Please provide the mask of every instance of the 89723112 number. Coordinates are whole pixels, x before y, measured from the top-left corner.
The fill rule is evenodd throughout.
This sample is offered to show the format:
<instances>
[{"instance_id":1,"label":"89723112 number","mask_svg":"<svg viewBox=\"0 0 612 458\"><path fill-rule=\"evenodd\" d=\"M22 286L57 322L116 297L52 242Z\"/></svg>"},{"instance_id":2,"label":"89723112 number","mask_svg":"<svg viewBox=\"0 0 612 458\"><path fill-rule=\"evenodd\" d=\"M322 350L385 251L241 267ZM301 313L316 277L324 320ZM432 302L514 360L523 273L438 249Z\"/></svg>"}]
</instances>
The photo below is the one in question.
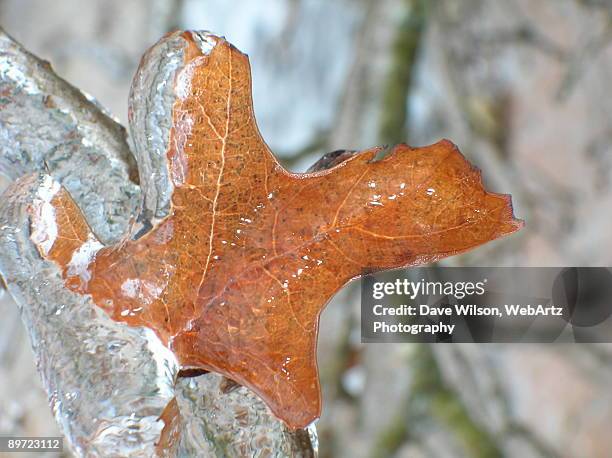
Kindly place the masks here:
<instances>
[{"instance_id":1,"label":"89723112 number","mask_svg":"<svg viewBox=\"0 0 612 458\"><path fill-rule=\"evenodd\" d=\"M24 437L4 436L0 436L0 452L20 452L18 451L30 452L34 451L38 452L53 451L63 451L63 437Z\"/></svg>"}]
</instances>

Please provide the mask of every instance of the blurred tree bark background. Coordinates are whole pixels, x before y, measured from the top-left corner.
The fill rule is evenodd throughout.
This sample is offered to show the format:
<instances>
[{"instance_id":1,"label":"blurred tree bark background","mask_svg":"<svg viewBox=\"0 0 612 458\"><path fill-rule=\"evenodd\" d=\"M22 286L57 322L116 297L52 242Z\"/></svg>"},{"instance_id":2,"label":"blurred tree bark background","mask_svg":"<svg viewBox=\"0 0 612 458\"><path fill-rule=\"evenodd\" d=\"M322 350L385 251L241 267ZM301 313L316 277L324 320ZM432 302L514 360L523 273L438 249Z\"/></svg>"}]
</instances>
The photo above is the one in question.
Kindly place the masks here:
<instances>
[{"instance_id":1,"label":"blurred tree bark background","mask_svg":"<svg viewBox=\"0 0 612 458\"><path fill-rule=\"evenodd\" d=\"M520 233L445 262L454 265L610 265L612 244L612 98L608 95L612 74L612 4L604 0L434 0L239 0L122 0L0 0L0 24L33 53L50 61L57 73L97 99L126 125L128 87L142 53L165 32L177 28L208 29L224 36L252 57L255 108L264 137L292 170L303 171L324 153L337 149L360 149L382 143L428 144L444 137L454 140L470 160L481 167L491 189L513 194L517 216L526 220L528 226ZM609 426L612 422L612 345L363 345L359 343L359 289L354 284L337 295L322 316L319 359L325 401L319 427L320 457L606 457L612 448ZM52 435L57 430L40 384L16 306L0 291L0 435ZM9 180L0 175L0 190Z\"/></svg>"}]
</instances>

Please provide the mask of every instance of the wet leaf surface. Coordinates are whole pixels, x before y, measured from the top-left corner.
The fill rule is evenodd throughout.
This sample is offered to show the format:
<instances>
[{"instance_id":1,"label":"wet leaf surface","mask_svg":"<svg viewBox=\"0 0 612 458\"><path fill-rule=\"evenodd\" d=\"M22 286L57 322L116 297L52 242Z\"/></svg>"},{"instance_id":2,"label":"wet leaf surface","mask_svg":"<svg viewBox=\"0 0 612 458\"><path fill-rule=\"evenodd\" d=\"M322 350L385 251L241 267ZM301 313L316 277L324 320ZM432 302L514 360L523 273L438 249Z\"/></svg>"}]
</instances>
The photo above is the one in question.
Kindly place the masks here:
<instances>
[{"instance_id":1,"label":"wet leaf surface","mask_svg":"<svg viewBox=\"0 0 612 458\"><path fill-rule=\"evenodd\" d=\"M316 361L318 315L334 293L350 280L367 272L426 263L465 251L519 229L523 223L513 218L510 197L484 191L479 174L449 140L419 149L400 144L381 160L375 158L382 149L376 148L334 159L330 169L304 174L292 174L281 167L260 136L252 109L250 69L247 57L221 38L203 34L185 33L184 66L176 77L168 154L168 171L173 187L169 214L141 238L105 247L97 239L67 191L53 183L32 208L32 238L43 256L60 264L66 284L73 291L91 295L96 304L116 320L153 329L176 355L183 369L201 369L218 372L252 389L292 428L304 427L320 416L321 400Z\"/></svg>"}]
</instances>

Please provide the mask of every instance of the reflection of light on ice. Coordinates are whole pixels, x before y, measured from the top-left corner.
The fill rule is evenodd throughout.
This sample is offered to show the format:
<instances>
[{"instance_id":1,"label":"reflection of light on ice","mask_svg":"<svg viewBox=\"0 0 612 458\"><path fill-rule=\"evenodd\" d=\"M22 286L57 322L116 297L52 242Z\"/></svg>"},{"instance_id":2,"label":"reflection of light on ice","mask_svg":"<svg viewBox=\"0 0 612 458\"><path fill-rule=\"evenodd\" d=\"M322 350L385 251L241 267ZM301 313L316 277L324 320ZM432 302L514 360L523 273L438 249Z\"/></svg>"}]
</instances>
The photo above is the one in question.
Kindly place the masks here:
<instances>
[{"instance_id":1,"label":"reflection of light on ice","mask_svg":"<svg viewBox=\"0 0 612 458\"><path fill-rule=\"evenodd\" d=\"M146 305L148 305L159 298L164 289L167 285L167 280L164 280L162 284L156 284L150 281L135 279L126 279L122 285L121 288L123 295L131 299L138 299Z\"/></svg>"},{"instance_id":2,"label":"reflection of light on ice","mask_svg":"<svg viewBox=\"0 0 612 458\"><path fill-rule=\"evenodd\" d=\"M71 260L68 265L68 270L67 272L69 276L79 276L83 282L87 282L91 279L91 274L88 267L97 253L103 246L100 242L95 239L91 234L87 241L76 250L73 254Z\"/></svg>"},{"instance_id":3,"label":"reflection of light on ice","mask_svg":"<svg viewBox=\"0 0 612 458\"><path fill-rule=\"evenodd\" d=\"M46 176L37 193L37 197L33 203L33 209L37 222L32 232L31 237L32 241L38 245L43 255L48 255L54 244L58 235L58 228L56 222L55 207L50 203L61 188L59 183L54 181L50 176Z\"/></svg>"}]
</instances>

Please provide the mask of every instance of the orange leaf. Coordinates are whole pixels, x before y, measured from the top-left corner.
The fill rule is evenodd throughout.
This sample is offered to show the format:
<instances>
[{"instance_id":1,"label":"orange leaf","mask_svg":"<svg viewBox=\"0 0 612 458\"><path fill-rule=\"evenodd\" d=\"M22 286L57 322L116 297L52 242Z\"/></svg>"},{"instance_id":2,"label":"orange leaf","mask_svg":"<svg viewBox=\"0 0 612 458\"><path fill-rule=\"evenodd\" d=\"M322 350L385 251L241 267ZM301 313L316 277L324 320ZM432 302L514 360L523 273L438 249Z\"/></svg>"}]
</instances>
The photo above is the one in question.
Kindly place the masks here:
<instances>
[{"instance_id":1,"label":"orange leaf","mask_svg":"<svg viewBox=\"0 0 612 458\"><path fill-rule=\"evenodd\" d=\"M91 294L96 304L118 321L152 328L176 355L183 368L199 368L219 372L258 392L275 414L293 428L305 427L320 415L321 399L316 362L317 327L321 310L338 289L364 272L427 263L462 252L519 229L523 223L513 218L510 197L485 192L479 174L448 140L421 149L398 144L384 159L376 160L379 147L354 154L330 169L308 174L292 174L281 167L261 138L252 110L250 69L247 57L221 38L207 37L214 46L203 51L193 34L185 33L184 63L176 82L168 156L170 175L174 188L170 213L144 237L111 247L102 247L65 189L49 189L48 198L32 207L32 236L42 255L60 264L68 288L83 294Z\"/></svg>"}]
</instances>

